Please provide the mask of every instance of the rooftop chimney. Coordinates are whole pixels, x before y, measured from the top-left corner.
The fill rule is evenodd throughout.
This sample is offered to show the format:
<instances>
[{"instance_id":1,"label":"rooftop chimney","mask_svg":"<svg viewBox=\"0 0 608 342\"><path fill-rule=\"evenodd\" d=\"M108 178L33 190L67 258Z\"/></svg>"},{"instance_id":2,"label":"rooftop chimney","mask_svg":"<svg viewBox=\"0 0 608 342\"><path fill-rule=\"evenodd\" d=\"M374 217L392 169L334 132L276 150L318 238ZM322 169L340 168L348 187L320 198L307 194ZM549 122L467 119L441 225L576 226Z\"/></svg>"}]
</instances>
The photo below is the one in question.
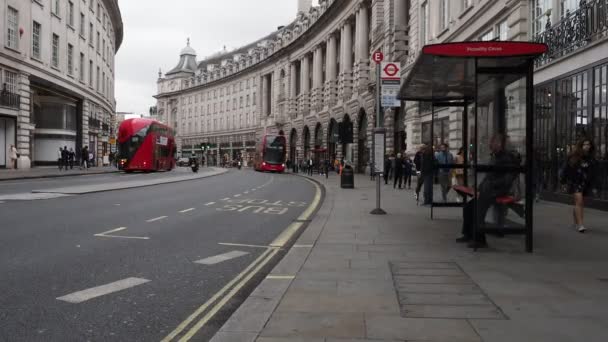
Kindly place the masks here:
<instances>
[{"instance_id":1,"label":"rooftop chimney","mask_svg":"<svg viewBox=\"0 0 608 342\"><path fill-rule=\"evenodd\" d=\"M312 6L312 0L298 0L298 13L303 12L307 14Z\"/></svg>"}]
</instances>

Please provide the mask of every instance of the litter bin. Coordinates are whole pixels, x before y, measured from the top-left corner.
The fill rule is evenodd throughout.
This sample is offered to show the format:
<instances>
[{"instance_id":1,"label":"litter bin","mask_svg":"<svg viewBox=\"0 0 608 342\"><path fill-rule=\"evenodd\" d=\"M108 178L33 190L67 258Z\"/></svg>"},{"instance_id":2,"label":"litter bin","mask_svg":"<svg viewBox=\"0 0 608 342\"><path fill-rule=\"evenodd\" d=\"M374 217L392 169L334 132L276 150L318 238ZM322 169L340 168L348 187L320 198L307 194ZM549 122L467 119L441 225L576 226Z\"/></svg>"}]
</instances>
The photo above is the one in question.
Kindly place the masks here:
<instances>
[{"instance_id":1,"label":"litter bin","mask_svg":"<svg viewBox=\"0 0 608 342\"><path fill-rule=\"evenodd\" d=\"M351 189L354 188L354 172L353 168L349 165L345 165L342 170L340 181L341 188L347 188Z\"/></svg>"}]
</instances>

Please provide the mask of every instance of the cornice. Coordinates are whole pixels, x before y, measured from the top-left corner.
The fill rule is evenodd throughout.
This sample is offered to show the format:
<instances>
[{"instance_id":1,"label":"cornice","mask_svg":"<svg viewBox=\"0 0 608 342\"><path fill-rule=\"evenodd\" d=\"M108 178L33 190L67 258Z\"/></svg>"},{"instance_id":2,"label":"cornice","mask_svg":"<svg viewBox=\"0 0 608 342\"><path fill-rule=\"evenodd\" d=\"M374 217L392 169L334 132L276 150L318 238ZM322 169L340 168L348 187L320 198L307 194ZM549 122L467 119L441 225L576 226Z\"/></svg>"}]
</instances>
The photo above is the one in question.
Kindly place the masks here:
<instances>
[{"instance_id":1,"label":"cornice","mask_svg":"<svg viewBox=\"0 0 608 342\"><path fill-rule=\"evenodd\" d=\"M115 53L117 52L122 43L124 31L122 17L118 3L118 0L103 0L105 7L109 13L110 20L111 20L115 35Z\"/></svg>"}]
</instances>

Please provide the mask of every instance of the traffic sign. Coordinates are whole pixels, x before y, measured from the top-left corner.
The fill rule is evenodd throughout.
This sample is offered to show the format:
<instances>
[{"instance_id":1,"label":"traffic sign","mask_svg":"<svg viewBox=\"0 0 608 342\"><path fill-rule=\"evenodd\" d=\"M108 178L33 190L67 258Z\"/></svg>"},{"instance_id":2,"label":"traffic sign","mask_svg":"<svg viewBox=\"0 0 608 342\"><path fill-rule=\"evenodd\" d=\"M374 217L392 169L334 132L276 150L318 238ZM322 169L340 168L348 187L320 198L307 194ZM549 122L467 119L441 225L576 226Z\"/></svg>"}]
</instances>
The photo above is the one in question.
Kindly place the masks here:
<instances>
[{"instance_id":1,"label":"traffic sign","mask_svg":"<svg viewBox=\"0 0 608 342\"><path fill-rule=\"evenodd\" d=\"M381 51L377 51L373 53L372 58L373 61L378 64L382 62L384 60L384 56L382 52Z\"/></svg>"},{"instance_id":2,"label":"traffic sign","mask_svg":"<svg viewBox=\"0 0 608 342\"><path fill-rule=\"evenodd\" d=\"M384 80L399 80L400 78L399 71L400 73L400 68L398 63L392 62L384 62L383 64L382 62L381 75L381 79Z\"/></svg>"}]
</instances>

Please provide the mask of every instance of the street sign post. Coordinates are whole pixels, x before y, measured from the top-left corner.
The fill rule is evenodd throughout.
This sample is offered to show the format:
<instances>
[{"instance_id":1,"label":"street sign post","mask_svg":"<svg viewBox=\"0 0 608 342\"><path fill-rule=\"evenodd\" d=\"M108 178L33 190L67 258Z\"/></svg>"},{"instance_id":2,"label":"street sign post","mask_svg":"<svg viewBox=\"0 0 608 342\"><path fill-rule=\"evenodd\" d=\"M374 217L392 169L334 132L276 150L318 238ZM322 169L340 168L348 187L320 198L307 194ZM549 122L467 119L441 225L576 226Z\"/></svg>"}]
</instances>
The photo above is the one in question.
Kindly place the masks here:
<instances>
[{"instance_id":1,"label":"street sign post","mask_svg":"<svg viewBox=\"0 0 608 342\"><path fill-rule=\"evenodd\" d=\"M401 104L397 97L401 86L400 69L399 63L393 62L383 62L381 65L381 103L382 107L386 108L391 107L400 107Z\"/></svg>"},{"instance_id":2,"label":"street sign post","mask_svg":"<svg viewBox=\"0 0 608 342\"><path fill-rule=\"evenodd\" d=\"M372 149L373 157L373 168L370 169L370 172L374 172L376 176L376 208L370 212L375 215L383 215L387 213L381 208L381 175L384 171L384 156L385 148L384 143L385 131L382 127L380 111L381 111L381 64L384 58L382 51L377 51L372 54L372 59L376 64L376 127L374 130L374 138L372 141L373 145Z\"/></svg>"}]
</instances>

